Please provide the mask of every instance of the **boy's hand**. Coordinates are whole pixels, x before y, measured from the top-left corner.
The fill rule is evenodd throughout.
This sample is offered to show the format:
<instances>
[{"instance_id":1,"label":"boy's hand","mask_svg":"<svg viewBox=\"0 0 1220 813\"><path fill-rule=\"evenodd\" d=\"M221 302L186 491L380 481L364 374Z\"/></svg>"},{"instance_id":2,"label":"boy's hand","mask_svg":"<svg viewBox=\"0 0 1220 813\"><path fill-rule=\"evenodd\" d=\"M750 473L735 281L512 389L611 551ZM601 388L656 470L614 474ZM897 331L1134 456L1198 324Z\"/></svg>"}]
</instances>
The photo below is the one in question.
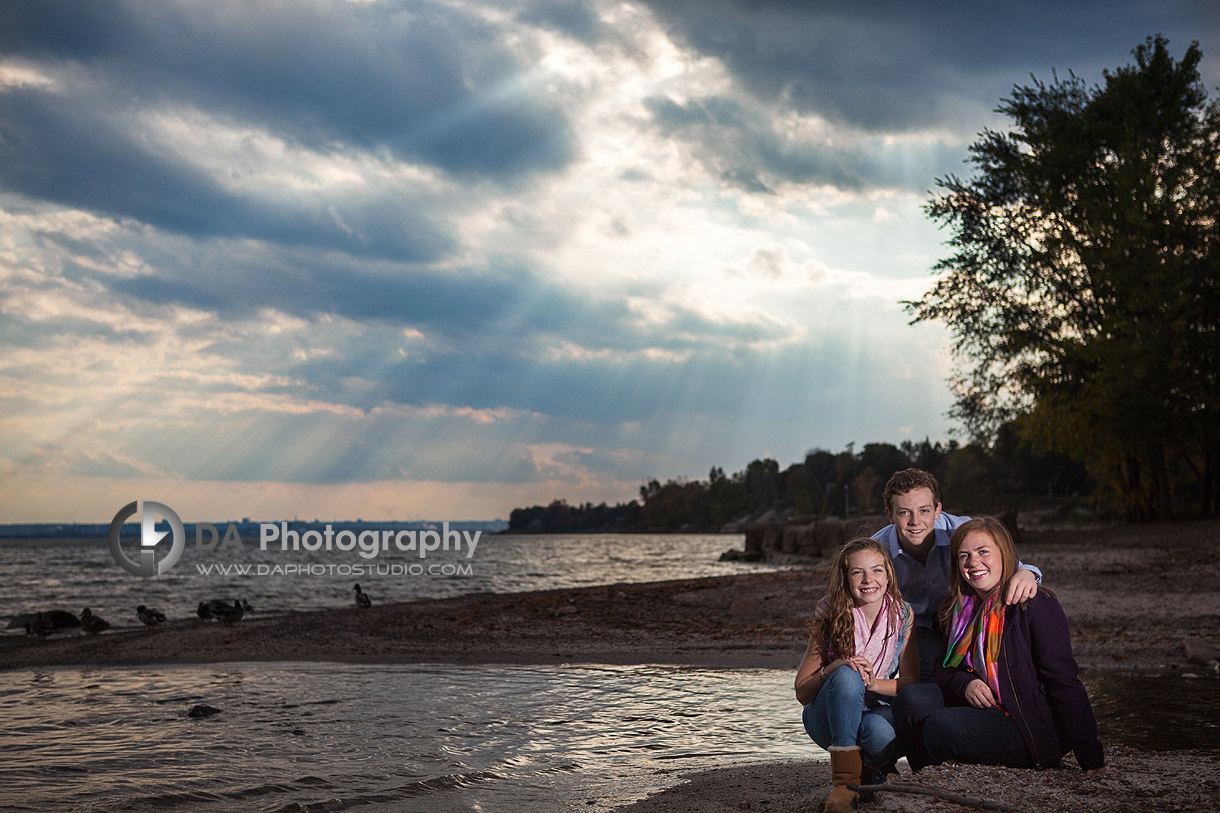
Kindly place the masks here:
<instances>
[{"instance_id":1,"label":"boy's hand","mask_svg":"<svg viewBox=\"0 0 1220 813\"><path fill-rule=\"evenodd\" d=\"M1009 605L1018 603L1032 598L1037 594L1038 584L1036 578L1031 571L1021 568L1010 579L1005 598L1005 603Z\"/></svg>"}]
</instances>

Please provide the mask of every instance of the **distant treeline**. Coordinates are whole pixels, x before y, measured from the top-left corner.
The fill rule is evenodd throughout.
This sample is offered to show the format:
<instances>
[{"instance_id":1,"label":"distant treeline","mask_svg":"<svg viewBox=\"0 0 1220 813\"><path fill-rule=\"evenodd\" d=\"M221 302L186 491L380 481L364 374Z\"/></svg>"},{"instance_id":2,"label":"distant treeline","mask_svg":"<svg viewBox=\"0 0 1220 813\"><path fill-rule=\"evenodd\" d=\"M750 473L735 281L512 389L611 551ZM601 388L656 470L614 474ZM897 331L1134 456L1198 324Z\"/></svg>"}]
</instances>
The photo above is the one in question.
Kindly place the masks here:
<instances>
[{"instance_id":1,"label":"distant treeline","mask_svg":"<svg viewBox=\"0 0 1220 813\"><path fill-rule=\"evenodd\" d=\"M640 499L610 506L605 503L573 505L558 499L549 505L513 509L508 532L647 531L718 531L728 525L778 509L809 516L882 512L882 488L894 472L913 466L932 472L941 484L943 502L949 509L1011 504L1033 497L1053 497L1087 493L1094 487L1084 467L1058 454L1037 454L1013 432L1002 428L993 447L934 442L868 443L857 453L852 443L839 454L820 449L809 450L804 460L781 470L776 459L753 460L744 470L727 476L721 467L712 467L707 480L650 481L640 487Z\"/></svg>"}]
</instances>

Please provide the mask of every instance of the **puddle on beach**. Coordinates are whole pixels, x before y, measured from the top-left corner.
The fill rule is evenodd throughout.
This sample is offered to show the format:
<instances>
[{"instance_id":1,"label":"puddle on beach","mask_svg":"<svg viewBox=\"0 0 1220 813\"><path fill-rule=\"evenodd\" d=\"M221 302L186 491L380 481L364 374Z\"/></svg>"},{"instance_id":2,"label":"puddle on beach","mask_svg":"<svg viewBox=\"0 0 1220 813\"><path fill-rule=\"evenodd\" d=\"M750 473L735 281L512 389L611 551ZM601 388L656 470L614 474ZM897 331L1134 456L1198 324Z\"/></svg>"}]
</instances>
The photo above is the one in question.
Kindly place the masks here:
<instances>
[{"instance_id":1,"label":"puddle on beach","mask_svg":"<svg viewBox=\"0 0 1220 813\"><path fill-rule=\"evenodd\" d=\"M1119 743L1140 749L1157 751L1191 749L1220 753L1220 679L1203 672L1204 667L1199 667L1202 677L1188 678L1181 675L1139 676L1115 674L1087 673L1082 675L1095 711L1103 743Z\"/></svg>"}]
</instances>

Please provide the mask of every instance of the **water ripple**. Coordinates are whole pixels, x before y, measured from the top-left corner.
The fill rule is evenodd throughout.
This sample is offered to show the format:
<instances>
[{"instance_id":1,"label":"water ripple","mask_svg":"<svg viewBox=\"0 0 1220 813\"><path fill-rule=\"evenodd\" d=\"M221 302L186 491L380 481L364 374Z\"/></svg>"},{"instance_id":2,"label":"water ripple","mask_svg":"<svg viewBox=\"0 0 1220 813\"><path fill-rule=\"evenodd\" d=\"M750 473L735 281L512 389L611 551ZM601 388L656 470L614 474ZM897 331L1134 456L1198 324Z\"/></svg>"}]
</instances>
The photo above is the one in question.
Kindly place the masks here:
<instances>
[{"instance_id":1,"label":"water ripple","mask_svg":"<svg viewBox=\"0 0 1220 813\"><path fill-rule=\"evenodd\" d=\"M697 768L742 761L813 754L801 730L786 671L742 670L727 673L677 667L429 666L410 667L333 664L236 664L130 669L0 673L0 710L10 731L0 749L0 807L33 810L233 810L468 810L475 806L536 811L605 810L671 782L669 765ZM206 719L188 719L184 712L195 702L206 702L224 712ZM745 695L752 701L748 720L731 711Z\"/></svg>"}]
</instances>

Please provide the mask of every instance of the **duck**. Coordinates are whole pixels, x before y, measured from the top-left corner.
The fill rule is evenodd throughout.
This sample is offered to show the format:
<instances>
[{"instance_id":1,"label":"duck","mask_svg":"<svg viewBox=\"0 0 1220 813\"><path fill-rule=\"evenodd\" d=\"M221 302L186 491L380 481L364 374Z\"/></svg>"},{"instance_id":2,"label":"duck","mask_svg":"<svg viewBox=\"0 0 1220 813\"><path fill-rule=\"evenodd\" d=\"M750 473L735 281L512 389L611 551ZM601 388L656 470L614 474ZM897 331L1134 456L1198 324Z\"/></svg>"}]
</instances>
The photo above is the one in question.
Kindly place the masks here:
<instances>
[{"instance_id":1,"label":"duck","mask_svg":"<svg viewBox=\"0 0 1220 813\"><path fill-rule=\"evenodd\" d=\"M138 605L136 612L138 619L150 629L167 620L165 614L154 608L149 608L144 605Z\"/></svg>"},{"instance_id":2,"label":"duck","mask_svg":"<svg viewBox=\"0 0 1220 813\"><path fill-rule=\"evenodd\" d=\"M208 604L208 609L212 616L228 626L235 623L241 619L245 612L240 602L235 600L232 605L222 600L215 600Z\"/></svg>"},{"instance_id":3,"label":"duck","mask_svg":"<svg viewBox=\"0 0 1220 813\"><path fill-rule=\"evenodd\" d=\"M66 628L72 628L78 625L79 621L77 617L68 611L60 609L52 609L45 614L55 629Z\"/></svg>"},{"instance_id":4,"label":"duck","mask_svg":"<svg viewBox=\"0 0 1220 813\"><path fill-rule=\"evenodd\" d=\"M252 606L247 600L243 598L240 602L243 609L246 614L251 614L254 612Z\"/></svg>"},{"instance_id":5,"label":"duck","mask_svg":"<svg viewBox=\"0 0 1220 813\"><path fill-rule=\"evenodd\" d=\"M54 629L67 628L74 628L79 626L79 617L68 611L60 609L53 609L45 612L33 612L23 613L13 616L5 629L16 629L33 625L39 615L45 616Z\"/></svg>"},{"instance_id":6,"label":"duck","mask_svg":"<svg viewBox=\"0 0 1220 813\"><path fill-rule=\"evenodd\" d=\"M31 634L37 635L40 639L44 639L55 631L55 627L51 620L45 613L38 612L32 622L25 622L26 635Z\"/></svg>"},{"instance_id":7,"label":"duck","mask_svg":"<svg viewBox=\"0 0 1220 813\"><path fill-rule=\"evenodd\" d=\"M362 609L366 609L371 607L371 599L368 594L363 593L359 584L355 584L354 588L355 592L355 602L357 606Z\"/></svg>"},{"instance_id":8,"label":"duck","mask_svg":"<svg viewBox=\"0 0 1220 813\"><path fill-rule=\"evenodd\" d=\"M199 618L206 621L214 618L207 603L200 601L198 604L196 612Z\"/></svg>"},{"instance_id":9,"label":"duck","mask_svg":"<svg viewBox=\"0 0 1220 813\"><path fill-rule=\"evenodd\" d=\"M91 635L96 635L106 629L110 628L110 624L99 616L94 616L89 608L85 607L82 611L80 618L80 623L82 630Z\"/></svg>"}]
</instances>

